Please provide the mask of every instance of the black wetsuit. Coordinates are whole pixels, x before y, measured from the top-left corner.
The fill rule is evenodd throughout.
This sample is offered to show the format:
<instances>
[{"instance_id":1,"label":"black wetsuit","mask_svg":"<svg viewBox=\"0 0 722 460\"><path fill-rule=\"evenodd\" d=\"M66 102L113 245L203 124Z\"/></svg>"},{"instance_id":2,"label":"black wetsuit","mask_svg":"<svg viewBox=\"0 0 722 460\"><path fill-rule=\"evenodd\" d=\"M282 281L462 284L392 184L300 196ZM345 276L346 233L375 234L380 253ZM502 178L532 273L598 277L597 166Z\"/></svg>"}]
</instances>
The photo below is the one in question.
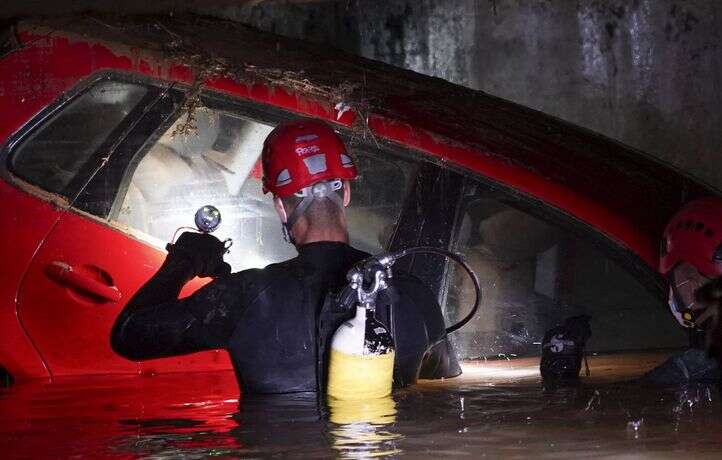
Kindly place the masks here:
<instances>
[{"instance_id":1,"label":"black wetsuit","mask_svg":"<svg viewBox=\"0 0 722 460\"><path fill-rule=\"evenodd\" d=\"M299 247L296 258L261 269L250 269L216 279L187 298L177 300L180 290L193 276L193 268L185 258L169 256L159 271L137 292L117 319L112 331L111 342L114 350L128 359L139 360L178 355L209 349L228 349L242 391L248 393L277 393L316 391L316 318L328 292L344 285L346 272L357 262L369 256L344 243L320 242ZM419 373L426 378L453 377L461 371L445 335L443 318L434 296L423 283L411 276L401 274L395 282L399 293L398 305L394 305L393 326L396 339L395 385L402 386L415 383Z\"/></svg>"}]
</instances>

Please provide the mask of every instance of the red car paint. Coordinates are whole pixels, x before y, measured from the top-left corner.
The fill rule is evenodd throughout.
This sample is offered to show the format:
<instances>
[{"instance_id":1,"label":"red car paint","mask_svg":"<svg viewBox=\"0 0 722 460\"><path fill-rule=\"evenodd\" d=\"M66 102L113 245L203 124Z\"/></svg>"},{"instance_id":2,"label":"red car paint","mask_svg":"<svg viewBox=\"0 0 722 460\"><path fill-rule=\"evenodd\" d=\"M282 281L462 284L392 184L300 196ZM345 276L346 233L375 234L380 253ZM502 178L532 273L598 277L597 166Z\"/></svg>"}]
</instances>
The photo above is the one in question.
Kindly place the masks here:
<instances>
[{"instance_id":1,"label":"red car paint","mask_svg":"<svg viewBox=\"0 0 722 460\"><path fill-rule=\"evenodd\" d=\"M5 458L30 459L52 459L73 457L134 459L149 456L144 447L156 437L172 432L180 434L177 447L189 449L205 447L210 450L244 449L246 440L233 434L240 424L232 416L240 407L237 381L233 372L224 372L166 375L151 379L125 375L57 378L52 384L36 379L3 391L0 403L3 422L0 428L0 448Z\"/></svg>"},{"instance_id":2,"label":"red car paint","mask_svg":"<svg viewBox=\"0 0 722 460\"><path fill-rule=\"evenodd\" d=\"M205 79L205 87L237 97L350 126L361 123L370 135L415 149L438 161L460 167L546 203L609 237L653 267L657 261L657 242L664 222L683 199L683 192L702 188L679 174L633 155L625 148L551 118L486 95L412 73L385 67L354 57L334 55L333 76L314 69L316 56L281 39L257 33L261 41L273 39L277 47L268 47L267 57L256 50L242 57L243 49L228 50L227 60L239 59L249 77L218 76ZM97 221L94 217L68 210L66 201L43 192L10 175L0 182L0 197L6 210L0 228L4 257L0 289L0 364L17 378L46 377L95 373L156 372L229 369L227 354L216 351L135 364L117 356L108 347L109 328L125 302L159 266L165 254ZM123 19L105 28L86 18L71 21L25 22L17 28L23 46L0 60L0 145L31 118L84 79L102 71L116 70L189 85L206 74L155 45L159 42L122 29ZM284 51L299 57L287 67L298 74L308 67L307 80L322 86L363 75L363 84L380 91L371 109L356 103L356 111L346 109L330 91L315 93L293 83L275 82L253 73L272 62L283 67L285 61L276 55ZM84 289L102 284L105 299L85 296L68 287L68 283L84 283ZM620 162L612 166L585 152L586 147ZM176 34L207 27L180 22ZM439 96L404 90L426 86L439 91ZM652 195L661 201L658 207L649 206ZM474 106L460 105L466 99L480 103ZM626 163L636 168L624 177ZM166 17L165 27L175 27ZM255 32L242 31L246 38ZM653 181L658 175L666 180Z\"/></svg>"}]
</instances>

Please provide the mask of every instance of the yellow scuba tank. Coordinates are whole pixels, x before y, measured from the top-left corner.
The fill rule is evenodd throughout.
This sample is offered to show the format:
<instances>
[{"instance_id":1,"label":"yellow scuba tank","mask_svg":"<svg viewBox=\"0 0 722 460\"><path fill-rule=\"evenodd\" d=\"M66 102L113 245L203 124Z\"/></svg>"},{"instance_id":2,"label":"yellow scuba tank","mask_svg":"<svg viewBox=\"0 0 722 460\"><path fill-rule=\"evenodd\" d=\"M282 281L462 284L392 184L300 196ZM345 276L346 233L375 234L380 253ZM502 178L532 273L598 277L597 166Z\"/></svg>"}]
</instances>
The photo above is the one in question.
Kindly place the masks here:
<instances>
[{"instance_id":1,"label":"yellow scuba tank","mask_svg":"<svg viewBox=\"0 0 722 460\"><path fill-rule=\"evenodd\" d=\"M392 337L386 328L374 318L374 311L358 304L355 316L341 325L334 334L331 344L327 391L329 396L341 400L379 398L389 395L392 389L394 360L394 346Z\"/></svg>"},{"instance_id":2,"label":"yellow scuba tank","mask_svg":"<svg viewBox=\"0 0 722 460\"><path fill-rule=\"evenodd\" d=\"M375 262L353 268L348 275L349 285L356 295L356 312L353 318L341 324L334 334L330 346L327 391L329 397L345 400L377 398L389 395L392 390L394 362L394 343L391 334L374 316L377 296L379 292L388 288L387 279L391 277L390 264Z\"/></svg>"}]
</instances>

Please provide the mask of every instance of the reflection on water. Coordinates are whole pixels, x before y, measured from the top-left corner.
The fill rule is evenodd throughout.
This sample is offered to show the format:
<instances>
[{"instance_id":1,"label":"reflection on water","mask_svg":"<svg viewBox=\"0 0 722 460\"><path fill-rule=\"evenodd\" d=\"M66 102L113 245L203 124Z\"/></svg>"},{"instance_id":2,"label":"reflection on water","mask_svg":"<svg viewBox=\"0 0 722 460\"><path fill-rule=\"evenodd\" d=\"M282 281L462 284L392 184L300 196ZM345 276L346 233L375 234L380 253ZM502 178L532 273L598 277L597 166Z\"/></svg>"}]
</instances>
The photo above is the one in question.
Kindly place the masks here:
<instances>
[{"instance_id":1,"label":"reflection on water","mask_svg":"<svg viewBox=\"0 0 722 460\"><path fill-rule=\"evenodd\" d=\"M490 380L478 367L464 378L426 384L395 392L392 398L362 403L318 405L313 395L238 398L234 375L229 372L212 374L172 375L149 377L100 377L61 380L52 384L38 382L24 383L0 391L0 450L5 458L186 458L351 458L415 456L475 456L525 458L529 456L563 458L623 456L639 458L716 457L722 446L722 420L717 386L693 385L663 389L589 379L577 386L544 390L536 379L514 384Z\"/></svg>"},{"instance_id":2,"label":"reflection on water","mask_svg":"<svg viewBox=\"0 0 722 460\"><path fill-rule=\"evenodd\" d=\"M228 432L239 445L247 449L234 454L266 456L276 454L285 457L311 455L315 457L326 456L348 458L383 456L398 452L393 442L398 436L386 428L395 421L395 401L390 397L361 401L334 401L327 405L319 405L315 394L300 394L245 397L241 400L237 412L232 415L238 426Z\"/></svg>"},{"instance_id":3,"label":"reflection on water","mask_svg":"<svg viewBox=\"0 0 722 460\"><path fill-rule=\"evenodd\" d=\"M392 432L387 426L395 422L396 418L396 404L392 397L388 397L356 401L349 401L330 399L328 403L329 420L331 424L329 432L332 438L333 447L339 454L340 458L360 458L388 456L401 453L396 444L396 440L402 437L397 433Z\"/></svg>"}]
</instances>

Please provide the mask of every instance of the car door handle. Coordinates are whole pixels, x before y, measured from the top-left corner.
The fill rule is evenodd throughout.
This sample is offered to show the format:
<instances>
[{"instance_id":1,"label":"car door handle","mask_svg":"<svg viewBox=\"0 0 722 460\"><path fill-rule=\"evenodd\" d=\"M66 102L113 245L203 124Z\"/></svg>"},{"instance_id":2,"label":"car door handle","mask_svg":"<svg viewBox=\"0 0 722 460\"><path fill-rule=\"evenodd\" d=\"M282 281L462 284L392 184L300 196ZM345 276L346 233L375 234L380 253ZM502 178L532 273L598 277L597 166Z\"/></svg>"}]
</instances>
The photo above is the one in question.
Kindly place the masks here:
<instances>
[{"instance_id":1,"label":"car door handle","mask_svg":"<svg viewBox=\"0 0 722 460\"><path fill-rule=\"evenodd\" d=\"M120 300L122 295L116 286L106 284L90 276L73 269L73 267L66 263L58 261L53 261L47 267L47 272L50 277L58 282L71 288L79 290L93 295L107 301L116 302Z\"/></svg>"}]
</instances>

